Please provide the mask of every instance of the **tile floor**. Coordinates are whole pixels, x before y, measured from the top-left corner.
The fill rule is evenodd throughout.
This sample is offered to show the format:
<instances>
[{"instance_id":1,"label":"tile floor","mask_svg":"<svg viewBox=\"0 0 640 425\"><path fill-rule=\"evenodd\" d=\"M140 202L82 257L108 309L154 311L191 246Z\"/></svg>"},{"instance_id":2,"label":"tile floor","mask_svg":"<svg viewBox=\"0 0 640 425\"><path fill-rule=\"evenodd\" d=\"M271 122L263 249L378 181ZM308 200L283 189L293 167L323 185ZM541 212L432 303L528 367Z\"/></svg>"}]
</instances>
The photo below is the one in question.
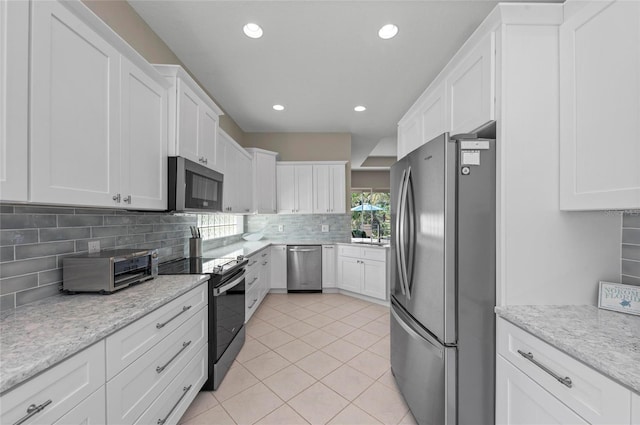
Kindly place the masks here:
<instances>
[{"instance_id":1,"label":"tile floor","mask_svg":"<svg viewBox=\"0 0 640 425\"><path fill-rule=\"evenodd\" d=\"M218 390L214 392L201 392L183 416L180 423L185 425L208 424L271 424L284 425L307 424L416 424L396 386L390 370L389 355L389 308L340 294L268 294L247 325L247 341Z\"/></svg>"}]
</instances>

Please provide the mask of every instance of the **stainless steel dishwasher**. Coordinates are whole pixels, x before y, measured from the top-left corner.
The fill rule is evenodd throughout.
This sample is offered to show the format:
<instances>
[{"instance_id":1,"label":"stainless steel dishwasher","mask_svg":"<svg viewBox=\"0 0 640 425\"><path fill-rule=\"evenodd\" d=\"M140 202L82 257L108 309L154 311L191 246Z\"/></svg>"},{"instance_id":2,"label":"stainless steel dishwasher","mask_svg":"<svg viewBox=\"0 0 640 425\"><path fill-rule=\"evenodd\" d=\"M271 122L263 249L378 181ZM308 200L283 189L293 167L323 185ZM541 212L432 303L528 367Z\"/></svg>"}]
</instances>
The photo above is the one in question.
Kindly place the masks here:
<instances>
[{"instance_id":1,"label":"stainless steel dishwasher","mask_svg":"<svg viewBox=\"0 0 640 425\"><path fill-rule=\"evenodd\" d=\"M322 292L322 249L320 245L289 245L287 248L287 288L288 292Z\"/></svg>"}]
</instances>

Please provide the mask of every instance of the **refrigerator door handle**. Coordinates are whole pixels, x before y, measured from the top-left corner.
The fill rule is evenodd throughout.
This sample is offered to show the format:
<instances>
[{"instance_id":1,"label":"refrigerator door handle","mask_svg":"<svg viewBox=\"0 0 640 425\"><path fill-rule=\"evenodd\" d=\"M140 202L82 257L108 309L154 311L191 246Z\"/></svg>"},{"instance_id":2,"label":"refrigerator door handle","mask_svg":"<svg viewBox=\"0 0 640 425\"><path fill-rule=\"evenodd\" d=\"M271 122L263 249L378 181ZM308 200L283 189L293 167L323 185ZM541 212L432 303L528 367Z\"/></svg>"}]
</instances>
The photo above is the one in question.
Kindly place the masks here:
<instances>
[{"instance_id":1,"label":"refrigerator door handle","mask_svg":"<svg viewBox=\"0 0 640 425\"><path fill-rule=\"evenodd\" d=\"M430 345L432 350L438 353L438 357L442 358L444 354L444 349L442 345L438 343L438 341L428 335L421 332L417 332L415 329L405 322L405 321L396 311L393 307L390 309L391 313L398 323L411 337L415 339L419 339L424 341Z\"/></svg>"},{"instance_id":2,"label":"refrigerator door handle","mask_svg":"<svg viewBox=\"0 0 640 425\"><path fill-rule=\"evenodd\" d=\"M403 267L402 258L402 247L401 230L403 214L403 193L406 174L406 170L404 170L401 178L400 185L398 192L400 194L400 198L398 206L398 210L396 216L396 230L394 235L396 244L396 264L398 271L399 278L400 282L399 282L402 294L406 295L404 283Z\"/></svg>"},{"instance_id":3,"label":"refrigerator door handle","mask_svg":"<svg viewBox=\"0 0 640 425\"><path fill-rule=\"evenodd\" d=\"M405 188L406 195L405 196L405 207L408 211L408 217L409 221L408 230L409 237L408 246L408 254L405 259L405 284L408 298L411 299L411 293L414 261L415 243L415 219L414 196L411 172L411 168L409 168L406 179Z\"/></svg>"}]
</instances>

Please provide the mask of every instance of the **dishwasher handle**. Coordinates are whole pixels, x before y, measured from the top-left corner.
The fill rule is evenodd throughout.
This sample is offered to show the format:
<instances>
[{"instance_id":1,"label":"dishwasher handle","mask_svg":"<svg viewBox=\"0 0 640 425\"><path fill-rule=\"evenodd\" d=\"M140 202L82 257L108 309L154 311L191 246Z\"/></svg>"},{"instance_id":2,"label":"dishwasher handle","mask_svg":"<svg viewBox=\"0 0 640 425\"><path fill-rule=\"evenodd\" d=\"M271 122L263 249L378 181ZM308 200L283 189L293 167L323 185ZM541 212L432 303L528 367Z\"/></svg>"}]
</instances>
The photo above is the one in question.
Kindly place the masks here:
<instances>
[{"instance_id":1,"label":"dishwasher handle","mask_svg":"<svg viewBox=\"0 0 640 425\"><path fill-rule=\"evenodd\" d=\"M289 252L314 252L318 250L317 248L314 248L310 249L289 249Z\"/></svg>"}]
</instances>

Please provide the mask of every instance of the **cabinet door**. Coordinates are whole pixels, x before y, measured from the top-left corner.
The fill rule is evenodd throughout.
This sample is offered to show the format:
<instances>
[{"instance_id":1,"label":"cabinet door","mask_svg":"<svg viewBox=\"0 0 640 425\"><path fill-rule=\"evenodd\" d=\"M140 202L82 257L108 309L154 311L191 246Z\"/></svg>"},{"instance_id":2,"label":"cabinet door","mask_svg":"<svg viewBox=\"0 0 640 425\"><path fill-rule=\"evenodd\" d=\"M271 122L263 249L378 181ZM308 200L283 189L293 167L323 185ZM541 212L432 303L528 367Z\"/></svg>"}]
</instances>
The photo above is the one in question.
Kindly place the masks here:
<instances>
[{"instance_id":1,"label":"cabinet door","mask_svg":"<svg viewBox=\"0 0 640 425\"><path fill-rule=\"evenodd\" d=\"M295 192L296 188L295 179L295 166L291 165L283 165L277 164L276 169L277 193L276 191L278 213L290 214L295 212Z\"/></svg>"},{"instance_id":2,"label":"cabinet door","mask_svg":"<svg viewBox=\"0 0 640 425\"><path fill-rule=\"evenodd\" d=\"M0 201L26 201L28 192L28 84L29 20L29 3L25 1L1 1L0 6Z\"/></svg>"},{"instance_id":3,"label":"cabinet door","mask_svg":"<svg viewBox=\"0 0 640 425\"><path fill-rule=\"evenodd\" d=\"M322 245L322 285L323 289L336 287L336 245Z\"/></svg>"},{"instance_id":4,"label":"cabinet door","mask_svg":"<svg viewBox=\"0 0 640 425\"><path fill-rule=\"evenodd\" d=\"M177 154L195 162L202 163L199 153L199 133L201 101L197 95L180 79L178 81L178 109L177 148Z\"/></svg>"},{"instance_id":5,"label":"cabinet door","mask_svg":"<svg viewBox=\"0 0 640 425\"><path fill-rule=\"evenodd\" d=\"M254 178L252 182L253 187L254 199L253 209L259 213L276 213L276 156L271 154L256 152L254 158L253 166Z\"/></svg>"},{"instance_id":6,"label":"cabinet door","mask_svg":"<svg viewBox=\"0 0 640 425\"><path fill-rule=\"evenodd\" d=\"M331 188L330 169L328 165L312 165L313 175L313 213L329 213L331 210Z\"/></svg>"},{"instance_id":7,"label":"cabinet door","mask_svg":"<svg viewBox=\"0 0 640 425\"><path fill-rule=\"evenodd\" d=\"M287 285L287 256L286 245L273 245L271 248L271 258L270 281L270 289L286 289ZM323 278L324 276L324 270L323 272Z\"/></svg>"},{"instance_id":8,"label":"cabinet door","mask_svg":"<svg viewBox=\"0 0 640 425\"><path fill-rule=\"evenodd\" d=\"M124 205L137 209L167 209L167 129L166 122L167 94L164 88L125 58L122 58L121 94L122 154L120 162L121 189Z\"/></svg>"},{"instance_id":9,"label":"cabinet door","mask_svg":"<svg viewBox=\"0 0 640 425\"><path fill-rule=\"evenodd\" d=\"M386 271L385 262L366 260L361 260L363 268L361 291L362 294L383 300L387 299Z\"/></svg>"},{"instance_id":10,"label":"cabinet door","mask_svg":"<svg viewBox=\"0 0 640 425\"><path fill-rule=\"evenodd\" d=\"M446 81L448 104L450 115L450 130L453 134L470 132L490 120L494 119L494 56L494 33L489 33L484 38L461 62L450 74Z\"/></svg>"},{"instance_id":11,"label":"cabinet door","mask_svg":"<svg viewBox=\"0 0 640 425\"><path fill-rule=\"evenodd\" d=\"M640 425L640 394L636 393L632 393L631 398L631 425Z\"/></svg>"},{"instance_id":12,"label":"cabinet door","mask_svg":"<svg viewBox=\"0 0 640 425\"><path fill-rule=\"evenodd\" d=\"M566 406L501 356L497 356L496 373L496 424L575 424L588 424L583 419Z\"/></svg>"},{"instance_id":13,"label":"cabinet door","mask_svg":"<svg viewBox=\"0 0 640 425\"><path fill-rule=\"evenodd\" d=\"M360 293L361 289L362 269L361 260L355 258L349 257L338 256L338 288Z\"/></svg>"},{"instance_id":14,"label":"cabinet door","mask_svg":"<svg viewBox=\"0 0 640 425\"><path fill-rule=\"evenodd\" d=\"M107 42L58 1L32 2L31 129L30 171L31 177L31 201L37 202L105 206L122 206L116 200L119 189L120 127L119 98L120 54Z\"/></svg>"},{"instance_id":15,"label":"cabinet door","mask_svg":"<svg viewBox=\"0 0 640 425\"><path fill-rule=\"evenodd\" d=\"M420 146L448 130L446 112L446 92L444 82L428 89L430 93L425 99L424 103L421 109L422 121L422 142Z\"/></svg>"},{"instance_id":16,"label":"cabinet door","mask_svg":"<svg viewBox=\"0 0 640 425\"><path fill-rule=\"evenodd\" d=\"M295 213L313 213L313 170L311 165L297 165L295 168L295 192L296 202Z\"/></svg>"},{"instance_id":17,"label":"cabinet door","mask_svg":"<svg viewBox=\"0 0 640 425\"><path fill-rule=\"evenodd\" d=\"M640 51L640 3L635 1L591 1L572 15L566 17L560 28L560 137L560 182L561 186L560 207L564 210L631 209L640 208L640 144L637 136L640 132Z\"/></svg>"},{"instance_id":18,"label":"cabinet door","mask_svg":"<svg viewBox=\"0 0 640 425\"><path fill-rule=\"evenodd\" d=\"M329 176L330 180L329 184L331 188L329 202L330 200L330 213L343 214L346 212L346 197L345 188L346 184L345 169L345 165L329 165Z\"/></svg>"},{"instance_id":19,"label":"cabinet door","mask_svg":"<svg viewBox=\"0 0 640 425\"><path fill-rule=\"evenodd\" d=\"M397 155L399 159L405 156L416 148L422 144L422 116L418 113L416 113L406 121L398 125L398 151Z\"/></svg>"},{"instance_id":20,"label":"cabinet door","mask_svg":"<svg viewBox=\"0 0 640 425\"><path fill-rule=\"evenodd\" d=\"M81 425L97 425L106 423L106 400L105 387L103 386L54 423L54 425L72 425L76 424Z\"/></svg>"},{"instance_id":21,"label":"cabinet door","mask_svg":"<svg viewBox=\"0 0 640 425\"><path fill-rule=\"evenodd\" d=\"M210 168L215 169L217 163L216 158L216 147L218 124L219 117L213 110L202 104L199 111L198 146L198 158L202 164Z\"/></svg>"},{"instance_id":22,"label":"cabinet door","mask_svg":"<svg viewBox=\"0 0 640 425\"><path fill-rule=\"evenodd\" d=\"M239 183L238 192L239 201L236 212L243 213L248 213L251 211L252 203L252 159L241 147L242 151L239 152L238 183Z\"/></svg>"}]
</instances>

